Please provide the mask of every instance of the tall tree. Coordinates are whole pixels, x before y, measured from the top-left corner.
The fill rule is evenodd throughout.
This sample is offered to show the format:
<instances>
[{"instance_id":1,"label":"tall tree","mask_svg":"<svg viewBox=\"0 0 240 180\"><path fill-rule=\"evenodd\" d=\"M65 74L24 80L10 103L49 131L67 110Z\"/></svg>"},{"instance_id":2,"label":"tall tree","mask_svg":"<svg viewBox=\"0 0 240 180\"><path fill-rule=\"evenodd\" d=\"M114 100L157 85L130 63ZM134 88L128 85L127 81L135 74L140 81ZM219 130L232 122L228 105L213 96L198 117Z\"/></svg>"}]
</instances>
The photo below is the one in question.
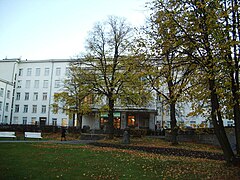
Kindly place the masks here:
<instances>
[{"instance_id":1,"label":"tall tree","mask_svg":"<svg viewBox=\"0 0 240 180\"><path fill-rule=\"evenodd\" d=\"M91 89L89 85L86 84L83 80L83 75L81 72L81 67L77 61L71 63L68 71L68 75L67 79L64 80L64 85L62 91L54 94L54 101L53 108L56 113L59 109L64 111L71 117L75 120L73 116L77 115L77 121L79 125L80 131L81 134L82 124L82 116L91 112L91 107L92 103L88 99L92 100L94 96L93 95L89 89ZM73 126L75 124L74 120L73 122Z\"/></svg>"},{"instance_id":2,"label":"tall tree","mask_svg":"<svg viewBox=\"0 0 240 180\"><path fill-rule=\"evenodd\" d=\"M164 9L165 15L170 18L169 24L165 24L169 27L174 26L178 26L178 31L175 32L176 37L175 42L180 41L177 39L182 39L181 46L178 51L187 55L191 63L198 65L198 71L203 75L207 83L202 85L208 88L208 93L200 92L198 93L210 94L209 101L211 108L211 113L210 117L214 127L216 135L223 150L226 161L231 164L235 163L237 159L233 152L229 143L223 123L223 117L224 97L222 92L227 88L224 85L228 77L224 75L224 68L232 68L226 65L226 53L224 53L226 45L226 36L225 32L229 33L229 28L220 21L225 17L230 15L224 9L220 1L216 0L202 0L194 1L186 0L187 1L162 0L152 1L155 5ZM204 99L209 99L206 95ZM233 40L230 44L234 43Z\"/></svg>"},{"instance_id":3,"label":"tall tree","mask_svg":"<svg viewBox=\"0 0 240 180\"><path fill-rule=\"evenodd\" d=\"M150 96L149 92L145 90L144 82L142 79L143 74L138 64L138 58L134 56L133 45L133 28L127 24L126 20L120 17L110 16L105 22L96 24L87 39L86 49L88 53L82 60L82 62L86 68L84 72L84 82L91 85L91 89L98 97L106 97L106 104L108 112L108 125L107 129L109 134L109 138L113 138L114 131L113 120L114 119L113 114L116 101L122 104L146 104Z\"/></svg>"},{"instance_id":4,"label":"tall tree","mask_svg":"<svg viewBox=\"0 0 240 180\"><path fill-rule=\"evenodd\" d=\"M172 144L178 144L177 139L178 129L176 116L177 112L176 105L182 101L184 96L185 91L190 88L189 81L193 74L195 69L196 64L189 63L188 58L185 54L180 52L183 41L179 36L182 35L178 28L180 27L175 24L171 24L171 15L173 14L167 12L163 6L157 4L157 2L153 2L152 11L146 27L143 28L144 38L140 38L139 43L140 47L139 52L145 56L145 61L144 65L146 70L147 76L146 76L150 85L167 103L169 107L170 115L170 119L172 140ZM171 6L173 12L175 7Z\"/></svg>"},{"instance_id":5,"label":"tall tree","mask_svg":"<svg viewBox=\"0 0 240 180\"><path fill-rule=\"evenodd\" d=\"M240 113L239 86L239 73L240 51L240 44L239 46L240 38L240 22L239 24L240 15L239 17L240 11L240 3L236 0L225 0L221 2L224 9L224 17L222 21L225 27L224 29L225 41L225 46L223 46L222 50L225 57L226 65L227 69L227 73L229 76L229 81L231 82L231 86L229 89L231 90L232 94L230 97L232 103L233 113L233 118L235 122L236 147L237 153L239 157L240 155Z\"/></svg>"}]
</instances>

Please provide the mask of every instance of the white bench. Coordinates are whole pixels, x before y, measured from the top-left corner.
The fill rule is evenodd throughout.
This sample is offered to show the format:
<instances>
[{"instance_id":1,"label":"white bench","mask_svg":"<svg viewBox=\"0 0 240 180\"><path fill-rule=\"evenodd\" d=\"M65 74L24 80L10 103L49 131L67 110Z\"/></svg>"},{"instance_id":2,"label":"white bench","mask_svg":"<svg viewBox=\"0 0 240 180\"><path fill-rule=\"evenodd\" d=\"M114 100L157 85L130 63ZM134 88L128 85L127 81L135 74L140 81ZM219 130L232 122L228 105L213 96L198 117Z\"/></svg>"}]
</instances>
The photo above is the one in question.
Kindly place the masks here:
<instances>
[{"instance_id":1,"label":"white bench","mask_svg":"<svg viewBox=\"0 0 240 180\"><path fill-rule=\"evenodd\" d=\"M41 134L41 132L25 132L24 135L24 140L27 138L31 138L42 139Z\"/></svg>"},{"instance_id":2,"label":"white bench","mask_svg":"<svg viewBox=\"0 0 240 180\"><path fill-rule=\"evenodd\" d=\"M0 133L0 137L7 138L14 138L12 139L16 138L15 132L11 132L7 131L9 132L5 131L1 131Z\"/></svg>"}]
</instances>

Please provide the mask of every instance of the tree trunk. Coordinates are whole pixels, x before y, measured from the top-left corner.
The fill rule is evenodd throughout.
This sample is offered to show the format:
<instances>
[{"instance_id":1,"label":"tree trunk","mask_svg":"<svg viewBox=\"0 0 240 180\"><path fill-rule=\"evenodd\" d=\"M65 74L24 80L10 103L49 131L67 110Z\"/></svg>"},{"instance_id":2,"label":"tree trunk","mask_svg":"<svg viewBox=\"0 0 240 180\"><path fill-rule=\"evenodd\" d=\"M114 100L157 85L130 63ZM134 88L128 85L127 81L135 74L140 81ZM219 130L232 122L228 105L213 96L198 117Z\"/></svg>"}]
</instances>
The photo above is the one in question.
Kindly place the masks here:
<instances>
[{"instance_id":1,"label":"tree trunk","mask_svg":"<svg viewBox=\"0 0 240 180\"><path fill-rule=\"evenodd\" d=\"M79 113L77 113L77 119L79 123L80 131L80 135L82 132L82 115Z\"/></svg>"},{"instance_id":2,"label":"tree trunk","mask_svg":"<svg viewBox=\"0 0 240 180\"><path fill-rule=\"evenodd\" d=\"M172 145L177 145L178 143L177 138L178 132L178 128L176 118L176 106L175 102L171 102L170 105L170 112L171 128L171 135Z\"/></svg>"},{"instance_id":3,"label":"tree trunk","mask_svg":"<svg viewBox=\"0 0 240 180\"><path fill-rule=\"evenodd\" d=\"M170 104L170 117L171 131L171 135L172 145L177 145L178 143L177 139L178 129L176 117L176 103L175 96L173 92L174 85L171 79L168 80L169 97L170 99L169 98ZM171 68L169 68L169 72L171 72Z\"/></svg>"},{"instance_id":4,"label":"tree trunk","mask_svg":"<svg viewBox=\"0 0 240 180\"><path fill-rule=\"evenodd\" d=\"M209 89L211 93L211 114L212 122L214 127L215 133L217 137L223 151L225 160L226 160L228 164L234 164L236 160L236 159L232 150L223 125L223 122L220 110L218 97L216 91L215 80L213 79L209 79Z\"/></svg>"},{"instance_id":5,"label":"tree trunk","mask_svg":"<svg viewBox=\"0 0 240 180\"><path fill-rule=\"evenodd\" d=\"M108 129L107 129L108 131L109 139L113 139L114 137L114 127L113 123L114 115L113 117L114 109L114 101L111 96L109 99L109 105L108 120Z\"/></svg>"}]
</instances>

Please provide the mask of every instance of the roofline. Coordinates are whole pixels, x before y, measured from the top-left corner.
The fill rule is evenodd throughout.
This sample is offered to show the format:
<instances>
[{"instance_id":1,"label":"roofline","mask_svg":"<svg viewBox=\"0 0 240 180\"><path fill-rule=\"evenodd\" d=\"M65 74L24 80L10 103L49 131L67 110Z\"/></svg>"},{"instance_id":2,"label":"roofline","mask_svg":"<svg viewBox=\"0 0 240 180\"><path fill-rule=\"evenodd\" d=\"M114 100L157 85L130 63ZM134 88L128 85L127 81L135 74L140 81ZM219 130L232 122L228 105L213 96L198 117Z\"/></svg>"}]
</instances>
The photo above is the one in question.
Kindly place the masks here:
<instances>
[{"instance_id":1,"label":"roofline","mask_svg":"<svg viewBox=\"0 0 240 180\"><path fill-rule=\"evenodd\" d=\"M79 60L77 59L53 59L37 60L27 60L29 59L23 60L15 58L13 59L4 59L0 60L0 63L5 62L17 62L21 64L24 63L41 63L52 62L50 63L59 62L67 62L71 63L69 62L75 62Z\"/></svg>"}]
</instances>

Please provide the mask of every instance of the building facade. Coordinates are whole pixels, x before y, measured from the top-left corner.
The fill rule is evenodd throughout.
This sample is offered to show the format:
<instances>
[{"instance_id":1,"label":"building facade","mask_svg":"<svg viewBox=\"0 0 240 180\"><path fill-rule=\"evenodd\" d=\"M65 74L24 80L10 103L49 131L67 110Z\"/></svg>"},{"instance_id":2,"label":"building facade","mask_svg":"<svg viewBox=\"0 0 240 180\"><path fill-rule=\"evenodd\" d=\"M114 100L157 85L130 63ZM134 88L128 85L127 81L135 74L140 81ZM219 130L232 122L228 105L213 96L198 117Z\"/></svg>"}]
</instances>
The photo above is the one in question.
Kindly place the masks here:
<instances>
[{"instance_id":1,"label":"building facade","mask_svg":"<svg viewBox=\"0 0 240 180\"><path fill-rule=\"evenodd\" d=\"M63 81L67 76L69 69L69 63L75 61L70 59L58 60L37 60L33 61L16 59L4 59L0 61L0 124L29 124L63 126L77 126L74 116L69 116L61 111L54 113L52 106L54 102L54 94L63 91ZM151 101L146 107L138 107L132 106L124 107L116 103L114 117L114 127L118 129L123 129L127 127L131 127L143 129L170 128L170 120L169 109L167 105L164 105L160 98L156 94L156 98ZM211 123L205 121L205 118L200 116L188 117L187 115L191 110L189 105L185 104L182 108L177 111L177 117L178 125L190 127L209 127ZM101 105L93 105L94 111L89 115L83 116L83 126L85 125L90 126L91 129L104 129L108 121L108 114L99 112ZM225 120L224 122L225 126L233 126L234 122L230 120Z\"/></svg>"},{"instance_id":2,"label":"building facade","mask_svg":"<svg viewBox=\"0 0 240 180\"><path fill-rule=\"evenodd\" d=\"M76 125L76 121L73 120L74 116L71 119L68 115L61 111L54 113L51 105L54 103L54 94L63 91L63 80L67 77L69 64L75 60L43 60L35 61L15 59L5 59L0 62L1 71L0 78L0 123L5 124L30 124L64 126L71 126ZM155 129L156 104L152 102L146 107L126 107L116 106L114 116L114 128L122 129L128 126L132 126L136 128ZM108 120L108 116L107 113L99 113L97 109L101 107L94 106L95 111L91 115L83 116L83 126L86 125L93 129L97 129L104 128Z\"/></svg>"}]
</instances>

